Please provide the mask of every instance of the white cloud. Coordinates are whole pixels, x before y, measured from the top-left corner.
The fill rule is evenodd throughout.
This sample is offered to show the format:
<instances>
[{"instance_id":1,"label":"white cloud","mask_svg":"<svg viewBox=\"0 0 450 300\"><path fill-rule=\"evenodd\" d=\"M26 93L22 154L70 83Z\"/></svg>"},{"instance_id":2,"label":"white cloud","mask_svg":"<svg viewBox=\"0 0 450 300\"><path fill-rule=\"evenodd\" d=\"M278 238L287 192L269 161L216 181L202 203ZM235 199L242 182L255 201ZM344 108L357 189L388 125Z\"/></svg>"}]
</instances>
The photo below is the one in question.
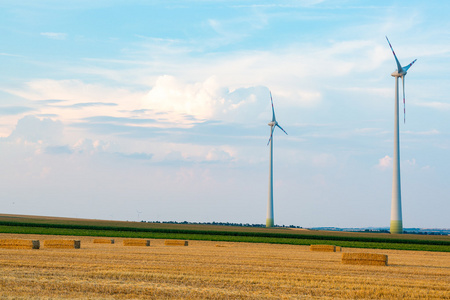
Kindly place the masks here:
<instances>
[{"instance_id":1,"label":"white cloud","mask_svg":"<svg viewBox=\"0 0 450 300\"><path fill-rule=\"evenodd\" d=\"M439 135L441 133L438 130L434 129L427 131L420 131L416 132L412 131L404 131L403 133L412 135L427 136L435 135Z\"/></svg>"},{"instance_id":2,"label":"white cloud","mask_svg":"<svg viewBox=\"0 0 450 300\"><path fill-rule=\"evenodd\" d=\"M218 95L219 88L213 77L203 82L192 84L184 84L172 76L165 75L158 78L154 86L144 99L142 108L171 113L176 113L180 115L192 115L199 119L208 119L212 117L215 103L224 102Z\"/></svg>"},{"instance_id":3,"label":"white cloud","mask_svg":"<svg viewBox=\"0 0 450 300\"><path fill-rule=\"evenodd\" d=\"M416 105L424 107L427 107L439 110L449 110L450 108L450 103L433 101L434 102L421 102L416 104Z\"/></svg>"},{"instance_id":4,"label":"white cloud","mask_svg":"<svg viewBox=\"0 0 450 300\"><path fill-rule=\"evenodd\" d=\"M78 122L86 118L101 115L105 115L115 117L129 117L129 111L136 110L140 105L141 98L144 93L134 92L123 88L109 87L99 84L86 83L80 80L63 80L37 79L27 82L23 87L3 89L7 92L26 99L32 100L37 112L42 115L53 115L58 116L63 123L69 123Z\"/></svg>"},{"instance_id":5,"label":"white cloud","mask_svg":"<svg viewBox=\"0 0 450 300\"><path fill-rule=\"evenodd\" d=\"M25 86L19 89L8 89L7 91L13 94L32 100L45 100L50 99L67 100L66 104L68 105L81 102L111 102L111 101L124 99L128 100L133 94L128 90L121 88L106 86L100 84L86 83L81 80L74 80L76 79L66 80L36 79L27 82ZM124 101L125 104L128 101Z\"/></svg>"},{"instance_id":6,"label":"white cloud","mask_svg":"<svg viewBox=\"0 0 450 300\"><path fill-rule=\"evenodd\" d=\"M60 40L65 40L67 36L67 34L66 33L48 32L42 32L41 35L51 39Z\"/></svg>"},{"instance_id":7,"label":"white cloud","mask_svg":"<svg viewBox=\"0 0 450 300\"><path fill-rule=\"evenodd\" d=\"M172 144L161 144L155 151L155 161L169 163L178 163L182 162L197 163L223 163L235 161L237 156L236 150L228 146L222 146L212 147L208 145L203 146L188 144Z\"/></svg>"},{"instance_id":8,"label":"white cloud","mask_svg":"<svg viewBox=\"0 0 450 300\"><path fill-rule=\"evenodd\" d=\"M322 154L314 155L313 154L312 161L313 165L319 167L328 167L333 165L337 162L336 158L333 154L323 153Z\"/></svg>"},{"instance_id":9,"label":"white cloud","mask_svg":"<svg viewBox=\"0 0 450 300\"><path fill-rule=\"evenodd\" d=\"M213 19L208 19L208 24L218 35L220 37L213 40L217 43L219 43L224 45L228 44L232 44L231 43L241 39L245 36L242 31L238 31L233 28L225 28L227 27L225 22L221 22L217 20ZM217 47L217 44L214 46Z\"/></svg>"},{"instance_id":10,"label":"white cloud","mask_svg":"<svg viewBox=\"0 0 450 300\"><path fill-rule=\"evenodd\" d=\"M57 143L62 139L63 135L63 124L59 121L55 121L49 118L40 119L34 116L30 115L26 116L19 120L15 128L9 137L10 140L19 139L30 142L34 143L45 144L53 144Z\"/></svg>"},{"instance_id":11,"label":"white cloud","mask_svg":"<svg viewBox=\"0 0 450 300\"><path fill-rule=\"evenodd\" d=\"M364 97L367 97L368 95L372 95L377 97L388 98L390 97L392 93L392 89L388 87L384 88L378 88L367 86L363 87L342 87L333 88L333 90L347 91L348 92L354 93L363 94Z\"/></svg>"},{"instance_id":12,"label":"white cloud","mask_svg":"<svg viewBox=\"0 0 450 300\"><path fill-rule=\"evenodd\" d=\"M406 164L408 164L410 166L415 166L416 164L416 159L412 158L414 159L408 160L406 160Z\"/></svg>"},{"instance_id":13,"label":"white cloud","mask_svg":"<svg viewBox=\"0 0 450 300\"><path fill-rule=\"evenodd\" d=\"M384 170L392 167L392 163L393 159L387 155L386 156L380 159L379 160L379 164L378 162L377 168Z\"/></svg>"},{"instance_id":14,"label":"white cloud","mask_svg":"<svg viewBox=\"0 0 450 300\"><path fill-rule=\"evenodd\" d=\"M0 56L4 56L15 57L24 57L21 55L14 54L4 53L0 53Z\"/></svg>"},{"instance_id":15,"label":"white cloud","mask_svg":"<svg viewBox=\"0 0 450 300\"><path fill-rule=\"evenodd\" d=\"M380 130L382 129L378 128L358 128L354 130L355 133L363 135L374 135L383 133L386 133Z\"/></svg>"},{"instance_id":16,"label":"white cloud","mask_svg":"<svg viewBox=\"0 0 450 300\"><path fill-rule=\"evenodd\" d=\"M219 84L217 78L214 76L208 78L204 81L200 81L193 83L186 83L172 76L166 75L159 77L153 87L142 100L142 108L166 113L171 122L178 122L181 124L186 122L190 123L207 120L222 120L228 122L245 122L249 119L258 118L256 117L269 106L269 96L268 91L265 87L244 88L240 88L231 92ZM196 120L186 120L185 116L192 116ZM260 104L261 99L268 100Z\"/></svg>"},{"instance_id":17,"label":"white cloud","mask_svg":"<svg viewBox=\"0 0 450 300\"><path fill-rule=\"evenodd\" d=\"M298 94L298 99L300 103L305 106L309 106L309 107L317 105L318 103L322 98L322 96L321 92L317 91L300 90L296 93Z\"/></svg>"},{"instance_id":18,"label":"white cloud","mask_svg":"<svg viewBox=\"0 0 450 300\"><path fill-rule=\"evenodd\" d=\"M44 116L53 116L67 126L72 128L76 126L78 131L96 129L111 133L130 131L130 127L151 128L186 128L208 120L229 123L248 123L257 122L264 113L270 116L270 105L268 89L263 87L238 88L232 91L220 85L216 77L212 76L203 81L185 82L173 76L164 75L157 78L153 87L146 92L141 91L137 92L126 88L110 87L95 83L86 83L80 80L53 80L49 79L31 80L21 87L9 88L7 92L20 97L31 100L32 113ZM22 115L18 114L8 118L9 126L12 128ZM5 136L9 135L5 126Z\"/></svg>"},{"instance_id":19,"label":"white cloud","mask_svg":"<svg viewBox=\"0 0 450 300\"><path fill-rule=\"evenodd\" d=\"M231 161L232 159L232 154L228 151L222 149L214 148L207 153L206 158L207 161L215 162L222 161Z\"/></svg>"},{"instance_id":20,"label":"white cloud","mask_svg":"<svg viewBox=\"0 0 450 300\"><path fill-rule=\"evenodd\" d=\"M94 140L84 138L80 139L73 145L73 149L74 149L79 153L85 153L91 155L95 154L95 153L107 151L110 147L110 143L99 140Z\"/></svg>"}]
</instances>

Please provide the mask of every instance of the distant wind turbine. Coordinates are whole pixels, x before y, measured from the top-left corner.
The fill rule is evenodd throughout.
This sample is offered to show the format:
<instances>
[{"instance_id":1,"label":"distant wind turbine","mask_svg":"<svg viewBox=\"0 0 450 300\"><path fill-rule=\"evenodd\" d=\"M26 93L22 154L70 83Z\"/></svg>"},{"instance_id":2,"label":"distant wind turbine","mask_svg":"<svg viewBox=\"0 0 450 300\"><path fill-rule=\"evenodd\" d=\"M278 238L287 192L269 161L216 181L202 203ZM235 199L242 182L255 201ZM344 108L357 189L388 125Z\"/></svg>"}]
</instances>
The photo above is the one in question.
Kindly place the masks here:
<instances>
[{"instance_id":1,"label":"distant wind turbine","mask_svg":"<svg viewBox=\"0 0 450 300\"><path fill-rule=\"evenodd\" d=\"M415 63L417 59L413 60L408 66L401 67L396 55L386 35L386 38L393 53L397 66L397 70L392 73L391 76L395 77L395 108L394 143L393 166L393 178L392 191L391 210L390 233L393 234L399 234L403 233L402 213L401 204L401 194L400 171L400 161L399 138L399 133L398 106L399 108L398 78L402 77L404 113L404 123L405 121L405 77L410 67Z\"/></svg>"},{"instance_id":2,"label":"distant wind turbine","mask_svg":"<svg viewBox=\"0 0 450 300\"><path fill-rule=\"evenodd\" d=\"M276 127L280 128L287 136L287 132L280 126L276 120L273 103L271 92L270 91L270 96L272 108L272 121L267 124L270 126L270 137L267 146L270 142L270 165L269 182L268 201L267 212L266 223L266 227L274 227L273 202L273 133Z\"/></svg>"}]
</instances>

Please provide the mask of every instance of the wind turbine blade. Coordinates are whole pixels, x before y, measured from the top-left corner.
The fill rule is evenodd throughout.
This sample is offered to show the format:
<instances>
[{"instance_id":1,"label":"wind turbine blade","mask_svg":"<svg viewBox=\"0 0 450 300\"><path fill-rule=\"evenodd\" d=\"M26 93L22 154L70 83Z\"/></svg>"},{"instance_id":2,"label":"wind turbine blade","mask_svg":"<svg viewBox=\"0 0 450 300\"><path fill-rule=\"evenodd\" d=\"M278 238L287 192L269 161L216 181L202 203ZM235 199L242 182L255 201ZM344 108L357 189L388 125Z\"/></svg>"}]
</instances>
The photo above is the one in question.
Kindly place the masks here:
<instances>
[{"instance_id":1,"label":"wind turbine blade","mask_svg":"<svg viewBox=\"0 0 450 300\"><path fill-rule=\"evenodd\" d=\"M274 110L273 102L271 92L270 93L271 102L273 117L272 118L272 122L276 121Z\"/></svg>"},{"instance_id":2,"label":"wind turbine blade","mask_svg":"<svg viewBox=\"0 0 450 300\"><path fill-rule=\"evenodd\" d=\"M404 122L405 124L406 116L405 118L406 113L405 104L405 76L402 76L402 80L403 92L403 97L404 113Z\"/></svg>"},{"instance_id":3,"label":"wind turbine blade","mask_svg":"<svg viewBox=\"0 0 450 300\"><path fill-rule=\"evenodd\" d=\"M403 69L405 72L409 70L408 69L418 60L416 59L413 61L408 65L404 67L403 68Z\"/></svg>"},{"instance_id":4,"label":"wind turbine blade","mask_svg":"<svg viewBox=\"0 0 450 300\"><path fill-rule=\"evenodd\" d=\"M286 135L288 135L286 131L280 126L277 124L275 125L280 128Z\"/></svg>"},{"instance_id":5,"label":"wind turbine blade","mask_svg":"<svg viewBox=\"0 0 450 300\"><path fill-rule=\"evenodd\" d=\"M397 67L399 69L397 69L399 73L403 71L403 69L400 64L397 58L392 46L391 46L390 42L387 37L386 35L386 38L393 53L394 57L396 61Z\"/></svg>"},{"instance_id":6,"label":"wind turbine blade","mask_svg":"<svg viewBox=\"0 0 450 300\"><path fill-rule=\"evenodd\" d=\"M268 146L271 141L273 136L273 131L274 133L275 126L272 126L271 134L268 142L267 144Z\"/></svg>"}]
</instances>

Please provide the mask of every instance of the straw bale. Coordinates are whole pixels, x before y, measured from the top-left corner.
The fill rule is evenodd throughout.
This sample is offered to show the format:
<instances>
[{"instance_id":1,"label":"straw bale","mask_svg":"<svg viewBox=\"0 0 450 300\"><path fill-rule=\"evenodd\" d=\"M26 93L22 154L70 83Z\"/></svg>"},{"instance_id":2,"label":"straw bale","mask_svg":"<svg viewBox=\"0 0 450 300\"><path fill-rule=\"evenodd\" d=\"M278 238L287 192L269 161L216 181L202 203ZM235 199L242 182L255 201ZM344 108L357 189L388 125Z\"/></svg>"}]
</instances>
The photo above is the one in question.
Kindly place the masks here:
<instances>
[{"instance_id":1,"label":"straw bale","mask_svg":"<svg viewBox=\"0 0 450 300\"><path fill-rule=\"evenodd\" d=\"M165 245L170 246L188 246L188 241L176 240L165 240Z\"/></svg>"},{"instance_id":2,"label":"straw bale","mask_svg":"<svg viewBox=\"0 0 450 300\"><path fill-rule=\"evenodd\" d=\"M343 253L342 258L342 262L343 264L364 265L377 265L386 266L388 262L388 256L383 254L363 253Z\"/></svg>"},{"instance_id":3,"label":"straw bale","mask_svg":"<svg viewBox=\"0 0 450 300\"><path fill-rule=\"evenodd\" d=\"M347 259L364 260L372 260L383 261L387 261L387 255L382 254L366 253L343 253L342 256L343 259Z\"/></svg>"},{"instance_id":4,"label":"straw bale","mask_svg":"<svg viewBox=\"0 0 450 300\"><path fill-rule=\"evenodd\" d=\"M341 252L342 250L343 249L339 246L336 246L335 248L336 252Z\"/></svg>"},{"instance_id":5,"label":"straw bale","mask_svg":"<svg viewBox=\"0 0 450 300\"><path fill-rule=\"evenodd\" d=\"M335 252L336 250L336 246L332 245L310 245L310 251L314 251L329 252Z\"/></svg>"},{"instance_id":6,"label":"straw bale","mask_svg":"<svg viewBox=\"0 0 450 300\"><path fill-rule=\"evenodd\" d=\"M383 261L379 261L363 260L348 260L342 259L342 264L357 265L372 265L383 266L387 266L387 262Z\"/></svg>"},{"instance_id":7,"label":"straw bale","mask_svg":"<svg viewBox=\"0 0 450 300\"><path fill-rule=\"evenodd\" d=\"M106 244L114 244L114 239L95 239L94 238L93 243Z\"/></svg>"},{"instance_id":8,"label":"straw bale","mask_svg":"<svg viewBox=\"0 0 450 300\"><path fill-rule=\"evenodd\" d=\"M123 245L126 246L150 246L150 240L140 239L124 239L123 241Z\"/></svg>"},{"instance_id":9,"label":"straw bale","mask_svg":"<svg viewBox=\"0 0 450 300\"><path fill-rule=\"evenodd\" d=\"M1 239L0 242L0 248L15 249L38 249L40 248L40 244L39 240L31 240L11 239Z\"/></svg>"},{"instance_id":10,"label":"straw bale","mask_svg":"<svg viewBox=\"0 0 450 300\"><path fill-rule=\"evenodd\" d=\"M70 249L80 249L81 243L81 241L79 240L45 240L44 243L44 247L47 248Z\"/></svg>"}]
</instances>

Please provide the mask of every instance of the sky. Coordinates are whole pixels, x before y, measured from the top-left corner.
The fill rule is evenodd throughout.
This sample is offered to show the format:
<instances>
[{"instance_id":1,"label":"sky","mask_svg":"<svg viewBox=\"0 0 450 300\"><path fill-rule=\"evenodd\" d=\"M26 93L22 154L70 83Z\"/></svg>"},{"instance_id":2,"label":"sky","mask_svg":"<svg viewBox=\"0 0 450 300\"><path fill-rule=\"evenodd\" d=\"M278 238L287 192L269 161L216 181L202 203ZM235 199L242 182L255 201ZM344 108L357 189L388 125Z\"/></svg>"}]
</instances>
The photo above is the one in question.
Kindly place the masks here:
<instances>
[{"instance_id":1,"label":"sky","mask_svg":"<svg viewBox=\"0 0 450 300\"><path fill-rule=\"evenodd\" d=\"M309 227L388 227L390 222L394 117L394 78L390 75L397 67L385 36L389 39L402 65L417 59L405 78L406 122L400 124L403 227L450 228L450 194L450 101L448 90L450 83L450 1L330 1L312 0L260 1L206 0L166 1L0 0L0 213L120 220L219 222L265 224L269 174L270 96L272 92L277 121L289 134L274 130L274 216L276 224Z\"/></svg>"}]
</instances>

